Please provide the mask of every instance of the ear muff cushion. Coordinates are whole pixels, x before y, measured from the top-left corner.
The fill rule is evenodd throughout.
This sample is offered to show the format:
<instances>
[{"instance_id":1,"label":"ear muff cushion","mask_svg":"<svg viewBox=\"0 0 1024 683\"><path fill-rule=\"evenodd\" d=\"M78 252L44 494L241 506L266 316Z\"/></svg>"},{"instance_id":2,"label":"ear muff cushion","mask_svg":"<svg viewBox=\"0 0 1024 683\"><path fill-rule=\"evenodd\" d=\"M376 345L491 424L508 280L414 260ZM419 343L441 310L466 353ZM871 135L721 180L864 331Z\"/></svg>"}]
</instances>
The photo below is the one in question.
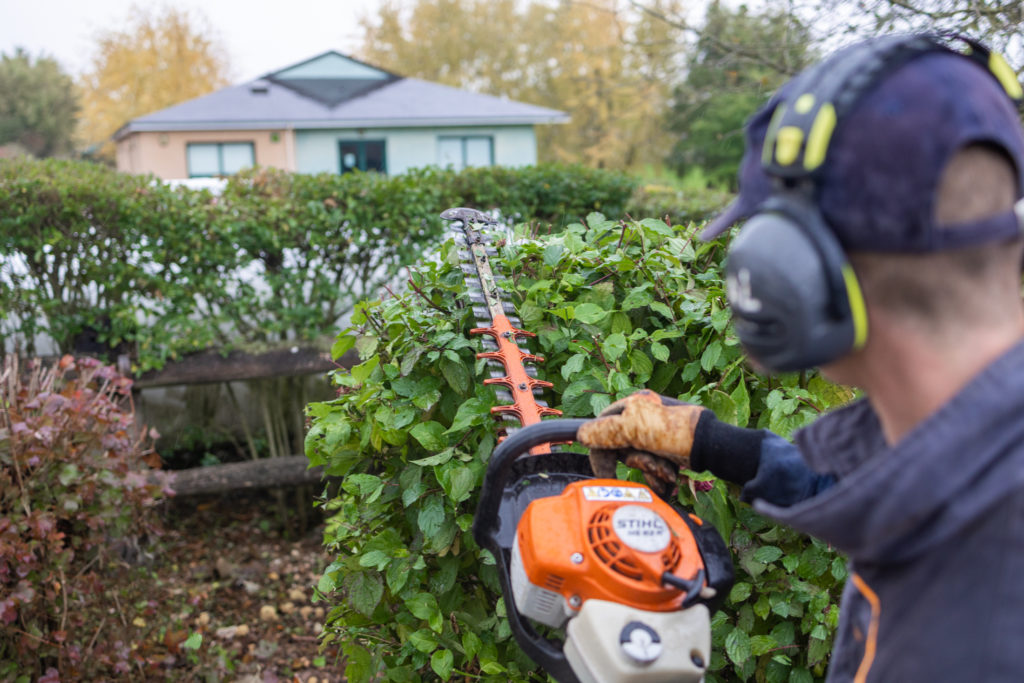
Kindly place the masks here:
<instances>
[{"instance_id":1,"label":"ear muff cushion","mask_svg":"<svg viewBox=\"0 0 1024 683\"><path fill-rule=\"evenodd\" d=\"M822 257L821 248L806 230L784 212L765 210L757 214L746 224L732 243L726 263L728 294L733 311L735 327L742 343L752 357L767 368L778 371L800 370L832 361L851 350L857 337L853 318L850 314L838 315L832 299L834 274L828 271L828 260ZM845 296L845 283L840 296Z\"/></svg>"}]
</instances>

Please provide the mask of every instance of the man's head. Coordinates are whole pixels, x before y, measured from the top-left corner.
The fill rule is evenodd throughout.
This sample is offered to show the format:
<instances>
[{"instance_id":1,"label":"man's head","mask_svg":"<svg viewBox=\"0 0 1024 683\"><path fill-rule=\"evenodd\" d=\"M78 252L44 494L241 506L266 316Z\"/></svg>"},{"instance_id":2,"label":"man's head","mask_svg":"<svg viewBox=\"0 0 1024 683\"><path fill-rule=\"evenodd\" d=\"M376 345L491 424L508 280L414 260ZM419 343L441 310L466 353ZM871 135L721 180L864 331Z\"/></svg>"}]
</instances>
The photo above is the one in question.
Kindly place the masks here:
<instances>
[{"instance_id":1,"label":"man's head","mask_svg":"<svg viewBox=\"0 0 1024 683\"><path fill-rule=\"evenodd\" d=\"M753 214L732 246L728 269L738 332L751 354L773 369L793 369L826 363L864 345L868 318L864 303L909 315L936 329L963 303L986 289L1007 292L1019 276L1020 248L1005 246L1020 241L1020 222L1011 208L1024 193L1024 137L1008 92L1021 94L1005 63L993 56L998 75L984 67L985 48L971 43L972 59L945 49L934 39L888 37L850 47L787 84L747 125L747 150L741 170L741 197L703 233L706 238ZM967 311L979 317L988 301Z\"/></svg>"}]
</instances>

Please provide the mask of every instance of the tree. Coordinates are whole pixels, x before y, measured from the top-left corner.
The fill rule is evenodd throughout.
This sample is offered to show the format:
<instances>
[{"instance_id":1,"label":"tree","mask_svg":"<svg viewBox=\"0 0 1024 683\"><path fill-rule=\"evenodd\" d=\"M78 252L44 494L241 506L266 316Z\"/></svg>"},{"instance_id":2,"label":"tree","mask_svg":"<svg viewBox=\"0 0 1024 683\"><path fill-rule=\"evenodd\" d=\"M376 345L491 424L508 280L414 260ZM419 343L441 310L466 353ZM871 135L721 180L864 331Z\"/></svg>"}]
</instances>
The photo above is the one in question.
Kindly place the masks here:
<instances>
[{"instance_id":1,"label":"tree","mask_svg":"<svg viewBox=\"0 0 1024 683\"><path fill-rule=\"evenodd\" d=\"M359 55L368 62L396 72L484 93L567 111L572 118L570 124L544 127L538 131L542 159L583 162L600 167L624 168L658 160L667 142L661 119L671 93L670 74L681 44L676 27L657 21L621 0L564 1L555 3L543 0L418 0L406 11L394 3L384 4L375 16L361 19L366 34ZM659 0L658 5L678 12L680 0Z\"/></svg>"},{"instance_id":2,"label":"tree","mask_svg":"<svg viewBox=\"0 0 1024 683\"><path fill-rule=\"evenodd\" d=\"M33 156L44 157L68 154L71 150L78 103L72 79L64 73L54 58L40 57L34 60L19 47L13 54L0 56L0 145L14 143Z\"/></svg>"},{"instance_id":3,"label":"tree","mask_svg":"<svg viewBox=\"0 0 1024 683\"><path fill-rule=\"evenodd\" d=\"M1020 77L1024 70L1024 39L1019 28L1024 22L1024 4L1017 0L857 0L828 0L822 10L836 17L845 17L844 24L835 26L860 36L876 35L880 33L922 31L949 31L963 33L982 40L992 48L1003 54ZM856 12L850 11L855 6Z\"/></svg>"},{"instance_id":4,"label":"tree","mask_svg":"<svg viewBox=\"0 0 1024 683\"><path fill-rule=\"evenodd\" d=\"M700 31L695 50L690 59L687 79L676 90L668 124L679 136L671 154L670 165L682 174L699 165L712 182L735 187L737 169L744 148L743 125L747 118L767 101L772 92L810 62L814 53L808 47L812 40L808 28L795 16L785 9L768 9L756 14L743 5L732 11L716 0L708 6L705 25Z\"/></svg>"},{"instance_id":5,"label":"tree","mask_svg":"<svg viewBox=\"0 0 1024 683\"><path fill-rule=\"evenodd\" d=\"M98 146L100 156L111 158L113 153L111 136L129 120L208 93L228 84L228 66L224 53L204 19L191 15L188 11L167 7L157 14L135 7L131 9L126 28L119 30L108 30L98 36L96 53L91 70L82 77L82 139L87 144Z\"/></svg>"}]
</instances>

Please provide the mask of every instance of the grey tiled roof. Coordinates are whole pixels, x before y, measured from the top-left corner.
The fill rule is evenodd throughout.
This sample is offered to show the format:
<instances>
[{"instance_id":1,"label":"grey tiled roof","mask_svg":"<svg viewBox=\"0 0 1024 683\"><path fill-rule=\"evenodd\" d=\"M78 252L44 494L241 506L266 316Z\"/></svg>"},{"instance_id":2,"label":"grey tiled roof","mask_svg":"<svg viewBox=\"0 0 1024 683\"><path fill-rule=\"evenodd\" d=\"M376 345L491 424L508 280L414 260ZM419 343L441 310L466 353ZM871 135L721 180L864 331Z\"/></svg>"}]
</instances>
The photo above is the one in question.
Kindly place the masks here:
<instances>
[{"instance_id":1,"label":"grey tiled roof","mask_svg":"<svg viewBox=\"0 0 1024 683\"><path fill-rule=\"evenodd\" d=\"M117 140L133 132L189 130L227 130L281 128L309 129L322 128L361 128L496 125L521 125L567 122L569 117L564 112L487 95L478 94L413 78L394 78L375 88L354 90L355 94L333 106L313 98L301 95L296 89L274 81L271 76L228 88L131 120L114 135Z\"/></svg>"}]
</instances>

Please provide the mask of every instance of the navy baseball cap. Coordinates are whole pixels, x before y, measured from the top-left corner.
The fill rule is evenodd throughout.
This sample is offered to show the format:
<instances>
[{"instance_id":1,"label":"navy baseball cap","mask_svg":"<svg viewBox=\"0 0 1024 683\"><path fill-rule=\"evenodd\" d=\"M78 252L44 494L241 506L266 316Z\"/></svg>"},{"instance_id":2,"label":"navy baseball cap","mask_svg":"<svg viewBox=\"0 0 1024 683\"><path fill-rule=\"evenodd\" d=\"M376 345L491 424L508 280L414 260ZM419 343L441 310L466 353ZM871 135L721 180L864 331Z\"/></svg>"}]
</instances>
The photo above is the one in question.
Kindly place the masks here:
<instances>
[{"instance_id":1,"label":"navy baseball cap","mask_svg":"<svg viewBox=\"0 0 1024 683\"><path fill-rule=\"evenodd\" d=\"M936 194L943 169L956 152L967 145L982 144L1004 152L1017 174L1017 199L1024 197L1024 136L1012 96L1020 98L1020 87L1008 66L997 76L973 60L953 52L936 50L924 53L905 62L865 92L836 124L824 164L814 173L814 199L825 220L845 250L924 252L1010 239L1021 234L1021 220L1011 211L960 226L938 226L933 218ZM711 239L752 215L777 188L779 181L769 175L762 164L762 148L775 109L794 94L800 75L783 86L763 109L752 116L746 124L746 149L739 172L740 196L701 232L702 239Z\"/></svg>"}]
</instances>

